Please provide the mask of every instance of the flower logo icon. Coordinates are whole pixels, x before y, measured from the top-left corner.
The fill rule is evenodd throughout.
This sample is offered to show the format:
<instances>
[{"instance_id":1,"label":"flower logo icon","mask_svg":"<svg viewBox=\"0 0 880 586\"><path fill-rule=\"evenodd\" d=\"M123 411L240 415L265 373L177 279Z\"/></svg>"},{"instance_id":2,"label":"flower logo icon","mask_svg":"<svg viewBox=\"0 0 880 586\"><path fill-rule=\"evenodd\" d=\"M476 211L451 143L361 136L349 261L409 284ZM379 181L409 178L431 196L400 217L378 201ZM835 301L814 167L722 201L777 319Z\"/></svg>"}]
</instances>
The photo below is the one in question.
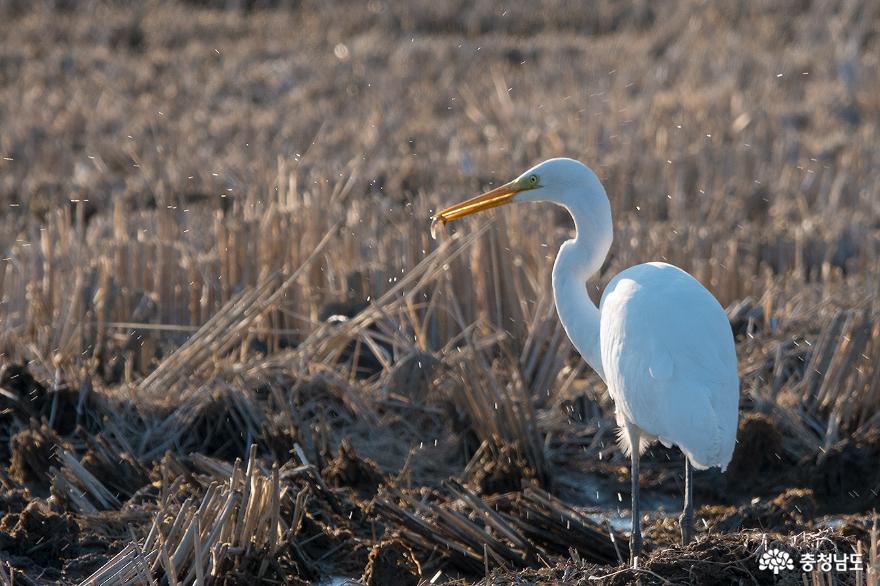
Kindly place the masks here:
<instances>
[{"instance_id":1,"label":"flower logo icon","mask_svg":"<svg viewBox=\"0 0 880 586\"><path fill-rule=\"evenodd\" d=\"M775 576L782 570L794 570L793 560L788 552L773 548L762 553L759 559L759 570L772 570Z\"/></svg>"}]
</instances>

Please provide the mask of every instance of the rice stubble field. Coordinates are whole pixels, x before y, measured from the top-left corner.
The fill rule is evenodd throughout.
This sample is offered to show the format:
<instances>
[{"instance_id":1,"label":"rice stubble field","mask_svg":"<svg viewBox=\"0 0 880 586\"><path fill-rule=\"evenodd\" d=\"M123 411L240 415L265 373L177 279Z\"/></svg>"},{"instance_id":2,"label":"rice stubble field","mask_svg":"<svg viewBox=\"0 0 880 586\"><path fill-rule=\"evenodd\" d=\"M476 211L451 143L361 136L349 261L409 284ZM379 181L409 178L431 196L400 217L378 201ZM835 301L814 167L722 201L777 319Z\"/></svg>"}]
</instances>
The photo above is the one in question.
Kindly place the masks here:
<instances>
[{"instance_id":1,"label":"rice stubble field","mask_svg":"<svg viewBox=\"0 0 880 586\"><path fill-rule=\"evenodd\" d=\"M677 583L873 584L879 579L875 511L880 503L880 40L880 7L867 0L702 3L547 2L518 6L498 2L328 3L125 2L27 3L0 0L0 485L0 584L311 583L342 576L368 584L572 584ZM511 206L459 224L437 242L429 234L431 212L502 182L550 156L570 156L591 165L606 186L615 219L615 241L601 275L587 285L596 301L609 278L632 264L660 259L691 271L726 307L740 359L741 419L735 456L727 472L697 472L697 542L685 548L679 542L683 461L679 451L652 446L641 464L646 556L639 571L628 566L629 462L616 446L613 405L602 382L573 350L558 321L549 284L553 257L574 228L565 212L549 206ZM862 571L802 571L803 556L862 555ZM797 569L776 574L758 567L762 554L775 548L791 553Z\"/></svg>"}]
</instances>

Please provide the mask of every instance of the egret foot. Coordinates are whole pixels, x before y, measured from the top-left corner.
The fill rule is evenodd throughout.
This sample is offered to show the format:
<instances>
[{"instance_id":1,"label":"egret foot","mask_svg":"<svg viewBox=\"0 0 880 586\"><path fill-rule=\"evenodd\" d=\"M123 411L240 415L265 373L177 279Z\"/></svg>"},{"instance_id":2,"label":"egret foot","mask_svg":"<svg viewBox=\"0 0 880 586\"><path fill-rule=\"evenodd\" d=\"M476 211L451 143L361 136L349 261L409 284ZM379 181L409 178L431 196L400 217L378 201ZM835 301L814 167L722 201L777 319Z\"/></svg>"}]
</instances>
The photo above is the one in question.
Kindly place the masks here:
<instances>
[{"instance_id":1,"label":"egret foot","mask_svg":"<svg viewBox=\"0 0 880 586\"><path fill-rule=\"evenodd\" d=\"M682 540L682 544L686 546L690 544L693 540L694 534L693 517L692 513L689 517L684 511L679 518Z\"/></svg>"},{"instance_id":2,"label":"egret foot","mask_svg":"<svg viewBox=\"0 0 880 586\"><path fill-rule=\"evenodd\" d=\"M642 545L642 536L640 530L635 530L637 531L630 536L630 563L633 568L639 568L639 559L641 555Z\"/></svg>"}]
</instances>

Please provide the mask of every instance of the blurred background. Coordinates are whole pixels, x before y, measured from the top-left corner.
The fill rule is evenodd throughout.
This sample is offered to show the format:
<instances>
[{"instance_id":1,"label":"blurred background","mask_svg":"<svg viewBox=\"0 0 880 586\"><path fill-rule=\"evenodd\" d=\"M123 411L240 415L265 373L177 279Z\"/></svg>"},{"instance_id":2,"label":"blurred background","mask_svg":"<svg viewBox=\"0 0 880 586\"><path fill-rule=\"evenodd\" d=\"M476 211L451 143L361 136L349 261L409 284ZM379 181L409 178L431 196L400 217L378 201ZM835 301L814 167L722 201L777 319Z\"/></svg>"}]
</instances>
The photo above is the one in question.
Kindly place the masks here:
<instances>
[{"instance_id":1,"label":"blurred background","mask_svg":"<svg viewBox=\"0 0 880 586\"><path fill-rule=\"evenodd\" d=\"M389 555L417 575L467 576L533 565L527 540L492 544L505 563L490 562L472 533L449 530L443 511L486 499L512 519L526 509L522 478L595 516L626 518L626 461L615 446L613 408L601 382L572 350L556 318L548 278L557 247L574 233L568 214L551 207L511 207L459 224L437 242L428 233L431 212L510 179L544 158L569 155L593 167L610 196L617 234L607 263L588 287L597 301L607 279L631 264L655 260L676 263L702 281L727 309L739 346L743 414L737 453L727 476L708 474L697 483L707 533L762 527L812 529L823 514L856 528L839 539L867 539L867 512L880 505L880 301L880 5L870 0L684 1L405 2L219 1L81 2L0 0L0 338L1 386L0 477L7 491L28 491L2 533L23 544L35 536L14 530L27 503L54 495L54 513L72 514L84 535L93 511L118 512L140 497L132 532L105 528L100 554L79 565L85 546L10 563L29 576L53 566L58 581L85 577L118 552L145 556L157 572L160 542L149 542L150 522L187 514L186 498L207 499L205 477L228 478L236 457L261 462L267 487L289 484L278 508L302 520L277 531L289 543L322 543L323 553L300 546L282 555L267 536L253 538L254 548L296 560L276 574L308 580L332 573L367 578L367 555L385 551L373 540L376 524L396 540ZM657 540L673 540L682 464L678 451L651 451L644 482ZM272 465L314 467L316 476L272 481ZM309 483L334 486L343 501L305 496ZM553 542L551 526L541 547L567 555L570 535ZM228 554L227 563L265 573L261 561ZM596 563L613 563L593 552L587 525L581 555ZM196 568L196 553L182 552L180 567ZM461 478L469 488L442 484L449 477ZM161 496L141 494L160 485Z\"/></svg>"}]
</instances>

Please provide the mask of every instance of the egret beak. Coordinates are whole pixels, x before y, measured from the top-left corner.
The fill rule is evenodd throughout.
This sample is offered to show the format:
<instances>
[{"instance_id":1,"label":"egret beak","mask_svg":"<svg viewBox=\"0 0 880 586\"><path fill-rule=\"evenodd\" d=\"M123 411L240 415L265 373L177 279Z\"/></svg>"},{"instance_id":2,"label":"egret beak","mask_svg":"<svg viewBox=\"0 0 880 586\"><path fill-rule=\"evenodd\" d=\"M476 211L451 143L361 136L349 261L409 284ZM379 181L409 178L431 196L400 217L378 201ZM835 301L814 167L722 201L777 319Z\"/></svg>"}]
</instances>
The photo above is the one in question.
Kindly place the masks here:
<instances>
[{"instance_id":1,"label":"egret beak","mask_svg":"<svg viewBox=\"0 0 880 586\"><path fill-rule=\"evenodd\" d=\"M444 224L448 221L457 219L475 213L507 204L512 202L514 196L524 189L518 181L512 181L485 193L437 212L432 218L431 229L432 238L436 238L435 230L438 223Z\"/></svg>"}]
</instances>

